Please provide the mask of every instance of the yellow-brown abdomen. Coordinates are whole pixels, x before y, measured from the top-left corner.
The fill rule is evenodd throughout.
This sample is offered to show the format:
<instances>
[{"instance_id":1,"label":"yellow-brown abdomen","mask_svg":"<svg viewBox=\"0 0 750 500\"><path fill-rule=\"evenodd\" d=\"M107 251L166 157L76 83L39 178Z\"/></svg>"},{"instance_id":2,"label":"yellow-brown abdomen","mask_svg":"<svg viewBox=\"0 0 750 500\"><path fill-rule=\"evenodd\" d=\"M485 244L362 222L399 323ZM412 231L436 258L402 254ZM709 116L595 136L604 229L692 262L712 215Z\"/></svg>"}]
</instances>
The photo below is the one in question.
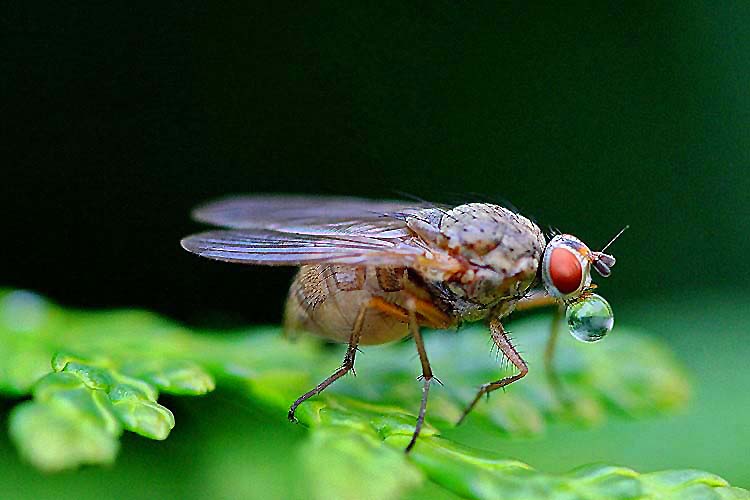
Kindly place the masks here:
<instances>
[{"instance_id":1,"label":"yellow-brown abdomen","mask_svg":"<svg viewBox=\"0 0 750 500\"><path fill-rule=\"evenodd\" d=\"M308 265L300 268L291 286L286 305L284 327L287 334L293 335L300 332L306 332L338 342L348 343L358 312L376 297L403 308L408 296L405 287L407 278L405 267L362 267L335 265ZM360 341L364 345L380 344L403 338L408 334L408 326L404 321L375 308L367 308Z\"/></svg>"}]
</instances>

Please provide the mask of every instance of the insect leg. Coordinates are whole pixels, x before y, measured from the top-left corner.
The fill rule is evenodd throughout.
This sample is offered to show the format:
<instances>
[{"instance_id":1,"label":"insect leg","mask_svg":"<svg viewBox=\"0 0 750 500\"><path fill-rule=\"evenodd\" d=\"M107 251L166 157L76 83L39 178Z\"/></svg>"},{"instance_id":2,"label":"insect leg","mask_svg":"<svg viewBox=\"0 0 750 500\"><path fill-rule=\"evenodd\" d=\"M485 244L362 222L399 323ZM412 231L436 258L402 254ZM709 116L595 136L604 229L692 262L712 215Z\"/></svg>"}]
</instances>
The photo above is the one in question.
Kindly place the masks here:
<instances>
[{"instance_id":1,"label":"insect leg","mask_svg":"<svg viewBox=\"0 0 750 500\"><path fill-rule=\"evenodd\" d=\"M554 311L548 339L545 346L544 357L544 363L545 375L554 397L565 406L569 402L565 394L559 378L554 368L554 361L556 346L561 324L561 320L564 313L564 304L558 300L548 295L535 293L529 297L520 300L517 305L516 310L521 311L556 305Z\"/></svg>"},{"instance_id":2,"label":"insect leg","mask_svg":"<svg viewBox=\"0 0 750 500\"><path fill-rule=\"evenodd\" d=\"M514 375L505 377L499 380L482 385L471 403L467 406L457 424L460 424L475 406L482 396L496 390L506 386L522 378L528 373L528 369L527 365L509 339L499 319L493 319L490 323L491 336L495 344L512 364L518 369L518 373Z\"/></svg>"},{"instance_id":3,"label":"insect leg","mask_svg":"<svg viewBox=\"0 0 750 500\"><path fill-rule=\"evenodd\" d=\"M563 312L562 306L555 309L550 329L550 334L545 346L544 357L544 365L546 372L547 370L548 377L554 376L554 365L553 367L555 350L559 333L561 320Z\"/></svg>"},{"instance_id":4,"label":"insect leg","mask_svg":"<svg viewBox=\"0 0 750 500\"><path fill-rule=\"evenodd\" d=\"M422 367L422 374L420 378L423 382L422 397L418 416L414 432L410 441L405 450L408 454L414 446L419 435L424 422L430 384L433 379L437 380L433 375L424 345L423 337L422 337L416 315L416 304L414 300L410 300L408 304L409 324L409 328L415 342Z\"/></svg>"},{"instance_id":5,"label":"insect leg","mask_svg":"<svg viewBox=\"0 0 750 500\"><path fill-rule=\"evenodd\" d=\"M448 328L451 324L451 320L448 315L426 300L411 297L409 300L409 307L414 310L417 316L417 324L421 323L433 328ZM393 317L405 323L409 323L409 314L406 308L390 303L379 297L373 297L370 302L370 306L379 311L385 314Z\"/></svg>"},{"instance_id":6,"label":"insect leg","mask_svg":"<svg viewBox=\"0 0 750 500\"><path fill-rule=\"evenodd\" d=\"M426 324L433 328L442 329L450 327L451 323L451 318L432 303L428 301L417 298L413 298L413 303L415 311L421 318L424 318Z\"/></svg>"},{"instance_id":7,"label":"insect leg","mask_svg":"<svg viewBox=\"0 0 750 500\"><path fill-rule=\"evenodd\" d=\"M545 374L554 396L561 402L565 404L567 400L563 391L559 378L554 369L554 361L555 351L561 323L561 319L564 313L564 304L558 300L548 295L541 293L537 293L520 300L517 305L515 311L522 311L556 305L554 311L548 339L545 346L544 357L544 364Z\"/></svg>"},{"instance_id":8,"label":"insect leg","mask_svg":"<svg viewBox=\"0 0 750 500\"><path fill-rule=\"evenodd\" d=\"M560 380L554 368L554 364L555 352L561 324L561 321L564 311L562 304L560 307L556 308L553 317L549 336L545 346L544 357L544 367L547 380L557 400L565 404L567 400L564 393Z\"/></svg>"},{"instance_id":9,"label":"insect leg","mask_svg":"<svg viewBox=\"0 0 750 500\"><path fill-rule=\"evenodd\" d=\"M369 306L404 323L408 323L409 319L408 312L403 308L395 304L390 303L380 297L375 296L369 302Z\"/></svg>"},{"instance_id":10,"label":"insect leg","mask_svg":"<svg viewBox=\"0 0 750 500\"><path fill-rule=\"evenodd\" d=\"M520 299L517 304L515 310L518 311L523 311L552 306L558 304L559 300L543 293L534 292L532 295Z\"/></svg>"},{"instance_id":11,"label":"insect leg","mask_svg":"<svg viewBox=\"0 0 750 500\"><path fill-rule=\"evenodd\" d=\"M311 390L299 397L291 406L288 413L288 419L293 422L297 421L295 417L295 412L299 405L311 397L317 395L338 379L345 375L348 371L353 370L355 358L364 323L365 316L367 309L371 306L369 302L362 305L355 320L348 346L342 365L330 376L324 380Z\"/></svg>"}]
</instances>

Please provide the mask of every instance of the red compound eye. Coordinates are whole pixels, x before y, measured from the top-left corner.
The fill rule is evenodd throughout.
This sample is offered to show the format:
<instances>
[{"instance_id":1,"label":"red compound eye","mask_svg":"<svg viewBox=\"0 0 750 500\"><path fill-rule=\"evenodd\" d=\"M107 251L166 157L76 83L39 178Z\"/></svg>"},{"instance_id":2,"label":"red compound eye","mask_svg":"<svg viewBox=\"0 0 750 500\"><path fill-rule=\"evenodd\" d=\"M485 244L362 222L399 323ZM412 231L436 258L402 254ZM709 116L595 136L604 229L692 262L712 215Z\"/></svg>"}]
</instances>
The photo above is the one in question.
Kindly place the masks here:
<instances>
[{"instance_id":1,"label":"red compound eye","mask_svg":"<svg viewBox=\"0 0 750 500\"><path fill-rule=\"evenodd\" d=\"M553 249L550 257L549 274L553 285L563 294L569 294L577 290L581 284L583 277L582 268L579 260L570 250L560 247Z\"/></svg>"}]
</instances>

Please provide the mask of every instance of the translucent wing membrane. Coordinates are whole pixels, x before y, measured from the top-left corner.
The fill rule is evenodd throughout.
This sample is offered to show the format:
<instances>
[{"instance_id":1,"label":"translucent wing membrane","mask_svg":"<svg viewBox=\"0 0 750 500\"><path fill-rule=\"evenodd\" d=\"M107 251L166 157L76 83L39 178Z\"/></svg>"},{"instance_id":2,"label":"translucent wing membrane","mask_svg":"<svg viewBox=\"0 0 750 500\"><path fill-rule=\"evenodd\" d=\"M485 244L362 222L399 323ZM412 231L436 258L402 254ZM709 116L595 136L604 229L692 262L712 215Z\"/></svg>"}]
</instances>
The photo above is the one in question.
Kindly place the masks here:
<instances>
[{"instance_id":1,"label":"translucent wing membrane","mask_svg":"<svg viewBox=\"0 0 750 500\"><path fill-rule=\"evenodd\" d=\"M182 240L181 244L187 250L207 258L229 262L265 265L298 265L319 263L348 264L391 265L408 265L424 254L424 250L419 246L412 243L398 240L363 237L321 236L301 234L293 234L261 229L243 229L210 231L190 236Z\"/></svg>"},{"instance_id":2,"label":"translucent wing membrane","mask_svg":"<svg viewBox=\"0 0 750 500\"><path fill-rule=\"evenodd\" d=\"M403 221L403 215L415 212L430 205L422 203L412 203L400 201L376 201L341 197L288 196L264 195L227 198L198 207L193 213L193 217L198 221L229 228L240 229L271 229L279 232L310 235L371 235L380 238L401 238L409 234Z\"/></svg>"},{"instance_id":3,"label":"translucent wing membrane","mask_svg":"<svg viewBox=\"0 0 750 500\"><path fill-rule=\"evenodd\" d=\"M186 250L211 259L248 264L277 265L297 265L319 263L385 265L408 266L426 252L406 226L405 217L433 205L400 201L376 201L342 197L332 197L261 195L228 198L197 207L192 216L199 221L229 228L192 235L181 241Z\"/></svg>"}]
</instances>

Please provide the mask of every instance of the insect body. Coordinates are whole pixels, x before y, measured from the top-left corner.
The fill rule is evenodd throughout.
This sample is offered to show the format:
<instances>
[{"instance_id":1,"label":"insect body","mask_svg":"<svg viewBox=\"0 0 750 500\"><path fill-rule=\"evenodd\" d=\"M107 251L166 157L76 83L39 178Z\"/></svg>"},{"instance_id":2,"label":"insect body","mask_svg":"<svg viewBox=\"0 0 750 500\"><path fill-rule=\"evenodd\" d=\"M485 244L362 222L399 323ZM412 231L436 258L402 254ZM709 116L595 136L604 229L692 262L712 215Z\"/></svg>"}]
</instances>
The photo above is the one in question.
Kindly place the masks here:
<instances>
[{"instance_id":1,"label":"insect body","mask_svg":"<svg viewBox=\"0 0 750 500\"><path fill-rule=\"evenodd\" d=\"M190 252L217 260L250 264L301 266L289 291L285 314L285 331L292 333L304 331L349 345L342 366L320 384L294 402L288 414L291 421L298 406L353 369L357 346L383 343L413 335L423 370L423 396L415 430L407 451L413 447L423 423L432 374L419 327L448 328L467 321L488 320L493 341L518 370L516 375L483 385L463 414L467 415L482 395L522 378L529 370L507 336L500 321L526 300L530 288L540 274L548 295L540 302L573 302L590 296L590 267L607 276L615 258L592 250L572 235L557 235L548 244L541 230L530 220L503 207L485 203L472 203L450 208L404 202L289 196L256 196L225 199L199 208L193 213L197 220L230 228L197 234L183 239L182 246ZM585 335L585 320L578 327Z\"/></svg>"}]
</instances>

